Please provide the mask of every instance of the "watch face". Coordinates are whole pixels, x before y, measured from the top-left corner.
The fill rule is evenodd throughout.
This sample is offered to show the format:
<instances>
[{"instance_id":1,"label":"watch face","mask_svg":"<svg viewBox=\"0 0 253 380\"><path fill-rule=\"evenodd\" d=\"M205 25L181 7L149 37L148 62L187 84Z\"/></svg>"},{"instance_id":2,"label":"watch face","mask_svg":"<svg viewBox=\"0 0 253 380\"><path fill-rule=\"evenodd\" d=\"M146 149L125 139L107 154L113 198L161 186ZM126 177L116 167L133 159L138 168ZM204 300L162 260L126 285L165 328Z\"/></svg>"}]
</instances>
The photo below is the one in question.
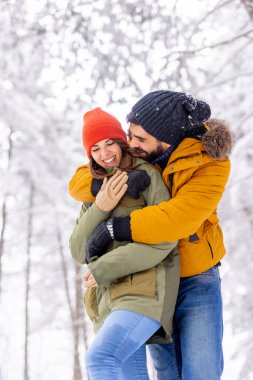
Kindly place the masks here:
<instances>
[{"instance_id":1,"label":"watch face","mask_svg":"<svg viewBox=\"0 0 253 380\"><path fill-rule=\"evenodd\" d=\"M113 224L111 220L107 221L106 225L108 230L110 234L112 239L114 239L113 226Z\"/></svg>"}]
</instances>

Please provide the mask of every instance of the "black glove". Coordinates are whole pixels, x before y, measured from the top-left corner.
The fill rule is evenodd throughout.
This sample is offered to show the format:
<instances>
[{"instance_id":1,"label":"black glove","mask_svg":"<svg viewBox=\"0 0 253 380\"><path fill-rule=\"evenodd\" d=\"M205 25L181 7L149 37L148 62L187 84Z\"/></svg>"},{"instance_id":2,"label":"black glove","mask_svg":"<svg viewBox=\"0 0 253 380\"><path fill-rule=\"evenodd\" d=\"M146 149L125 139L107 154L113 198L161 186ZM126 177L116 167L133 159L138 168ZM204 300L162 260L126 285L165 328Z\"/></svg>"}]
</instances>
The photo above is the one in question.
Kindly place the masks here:
<instances>
[{"instance_id":1,"label":"black glove","mask_svg":"<svg viewBox=\"0 0 253 380\"><path fill-rule=\"evenodd\" d=\"M86 258L85 260L87 264L97 259L101 256L106 253L106 249L108 245L113 239L113 234L109 229L108 225L110 225L111 230L112 232L112 223L110 218L108 221L105 221L100 224L94 231L88 241L87 245L86 254Z\"/></svg>"},{"instance_id":2,"label":"black glove","mask_svg":"<svg viewBox=\"0 0 253 380\"><path fill-rule=\"evenodd\" d=\"M102 185L103 181L104 180L100 179L93 178L91 186L91 192L93 196L96 196L100 190Z\"/></svg>"},{"instance_id":3,"label":"black glove","mask_svg":"<svg viewBox=\"0 0 253 380\"><path fill-rule=\"evenodd\" d=\"M128 180L127 185L128 183L128 188L126 192L127 195L134 199L138 199L140 195L140 193L146 189L150 184L151 181L149 176L145 170L135 170L133 171L128 173Z\"/></svg>"}]
</instances>

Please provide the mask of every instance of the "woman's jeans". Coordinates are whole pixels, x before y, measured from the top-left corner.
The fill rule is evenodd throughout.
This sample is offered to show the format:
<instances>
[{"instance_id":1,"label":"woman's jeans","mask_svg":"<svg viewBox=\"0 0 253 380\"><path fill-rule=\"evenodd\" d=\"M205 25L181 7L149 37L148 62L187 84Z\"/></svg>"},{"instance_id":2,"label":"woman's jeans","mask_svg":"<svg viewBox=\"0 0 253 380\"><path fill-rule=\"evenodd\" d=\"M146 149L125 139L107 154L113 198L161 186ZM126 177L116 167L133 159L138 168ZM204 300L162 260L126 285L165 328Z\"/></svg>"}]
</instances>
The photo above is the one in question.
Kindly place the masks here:
<instances>
[{"instance_id":1,"label":"woman's jeans","mask_svg":"<svg viewBox=\"0 0 253 380\"><path fill-rule=\"evenodd\" d=\"M86 365L91 380L149 380L147 368L145 343L160 327L160 323L154 320L132 311L126 310L118 310L111 313L107 318L96 336L94 341L87 353L86 358Z\"/></svg>"},{"instance_id":2,"label":"woman's jeans","mask_svg":"<svg viewBox=\"0 0 253 380\"><path fill-rule=\"evenodd\" d=\"M223 335L222 306L219 271L218 267L214 267L207 271L195 276L180 279L180 285L175 314L174 319L174 343L166 345L149 345L150 351L158 376L158 380L220 380L223 369L222 336Z\"/></svg>"}]
</instances>

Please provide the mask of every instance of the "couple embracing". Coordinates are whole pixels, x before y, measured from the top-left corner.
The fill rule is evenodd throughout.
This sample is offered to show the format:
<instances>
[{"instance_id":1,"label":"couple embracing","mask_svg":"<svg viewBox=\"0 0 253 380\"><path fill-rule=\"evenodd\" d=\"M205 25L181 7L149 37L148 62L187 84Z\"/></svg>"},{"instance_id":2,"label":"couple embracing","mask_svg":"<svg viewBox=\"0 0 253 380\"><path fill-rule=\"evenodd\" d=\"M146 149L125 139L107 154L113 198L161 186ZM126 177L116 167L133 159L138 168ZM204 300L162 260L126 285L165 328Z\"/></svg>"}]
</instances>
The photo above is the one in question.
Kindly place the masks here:
<instances>
[{"instance_id":1,"label":"couple embracing","mask_svg":"<svg viewBox=\"0 0 253 380\"><path fill-rule=\"evenodd\" d=\"M232 137L227 125L218 119L210 119L211 111L208 104L184 93L169 91L154 91L141 98L132 108L127 117L129 128L128 140L119 121L113 116L99 108L85 112L83 119L83 144L90 163L79 168L71 180L69 188L72 197L83 202L80 215L75 224L70 240L71 255L80 263L88 265L84 283L86 288L85 297L86 310L94 325L95 338L86 355L86 365L91 380L136 379L149 380L146 361L146 345L150 350L158 380L220 380L223 368L222 337L223 333L222 304L219 270L220 262L225 254L225 249L217 212L217 208L225 189L230 170L229 154L232 146Z\"/></svg>"}]
</instances>

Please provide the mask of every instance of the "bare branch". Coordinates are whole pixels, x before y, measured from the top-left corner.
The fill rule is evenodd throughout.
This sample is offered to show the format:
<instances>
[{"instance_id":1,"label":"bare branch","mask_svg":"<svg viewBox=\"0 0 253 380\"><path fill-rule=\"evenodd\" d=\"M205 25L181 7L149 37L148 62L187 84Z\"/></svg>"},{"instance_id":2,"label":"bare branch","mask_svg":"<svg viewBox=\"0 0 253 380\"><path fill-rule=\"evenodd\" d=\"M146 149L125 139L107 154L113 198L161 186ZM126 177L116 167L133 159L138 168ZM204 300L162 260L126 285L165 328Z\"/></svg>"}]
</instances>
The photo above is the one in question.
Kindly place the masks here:
<instances>
[{"instance_id":1,"label":"bare branch","mask_svg":"<svg viewBox=\"0 0 253 380\"><path fill-rule=\"evenodd\" d=\"M232 64L238 59L238 55L242 53L245 48L248 47L249 43L249 41L247 41L244 45L240 46L240 48L235 51L231 56L228 56L228 57L224 63L219 67L217 69L215 72L209 72L208 76L206 78L205 83L213 83L213 81L218 79L227 67ZM195 90L195 94L203 90L203 86L204 88L209 87L205 85L200 87L199 87Z\"/></svg>"},{"instance_id":2,"label":"bare branch","mask_svg":"<svg viewBox=\"0 0 253 380\"><path fill-rule=\"evenodd\" d=\"M30 376L29 375L29 346L30 324L30 312L29 307L30 291L30 287L31 259L31 252L32 242L31 244L32 234L33 216L34 198L35 188L33 183L31 181L30 185L29 206L28 218L27 235L27 260L25 274L25 282L26 286L25 295L25 342L24 347L25 345L24 354L24 380L29 380Z\"/></svg>"},{"instance_id":3,"label":"bare branch","mask_svg":"<svg viewBox=\"0 0 253 380\"><path fill-rule=\"evenodd\" d=\"M253 74L253 70L252 72L248 72L237 74L233 76L220 81L215 83L205 84L204 87L205 89L210 88L216 87L224 84L231 81L238 79L239 77L243 77L252 76ZM198 89L198 93L200 90L202 89Z\"/></svg>"},{"instance_id":4,"label":"bare branch","mask_svg":"<svg viewBox=\"0 0 253 380\"><path fill-rule=\"evenodd\" d=\"M207 18L221 8L227 5L233 1L234 0L228 0L224 2L218 1L216 5L215 5L213 9L212 9L208 12L200 19L197 22L194 26L194 27L191 34L190 39L192 38L192 37L196 32L199 27L199 25L203 23Z\"/></svg>"},{"instance_id":5,"label":"bare branch","mask_svg":"<svg viewBox=\"0 0 253 380\"><path fill-rule=\"evenodd\" d=\"M4 194L3 193L4 198L3 201L1 214L2 218L2 225L0 235L0 299L1 297L1 291L2 271L2 259L4 252L4 241L5 233L7 222L7 216L6 201L8 197L8 193ZM7 170L9 170L10 169L11 161L13 150L12 133L13 133L12 129L9 130L8 139L8 144L9 148L8 151L8 157Z\"/></svg>"},{"instance_id":6,"label":"bare branch","mask_svg":"<svg viewBox=\"0 0 253 380\"><path fill-rule=\"evenodd\" d=\"M237 35L232 38L228 40L222 41L212 45L202 47L197 49L189 50L179 50L175 51L168 55L171 56L177 54L193 55L193 54L197 53L206 49L211 49L224 45L229 44L243 37L245 37L252 33L253 31L253 29L250 30L239 35ZM168 56L166 56L162 58L166 58Z\"/></svg>"},{"instance_id":7,"label":"bare branch","mask_svg":"<svg viewBox=\"0 0 253 380\"><path fill-rule=\"evenodd\" d=\"M252 0L241 0L242 5L243 4L247 11L252 21L253 19L253 5Z\"/></svg>"}]
</instances>

